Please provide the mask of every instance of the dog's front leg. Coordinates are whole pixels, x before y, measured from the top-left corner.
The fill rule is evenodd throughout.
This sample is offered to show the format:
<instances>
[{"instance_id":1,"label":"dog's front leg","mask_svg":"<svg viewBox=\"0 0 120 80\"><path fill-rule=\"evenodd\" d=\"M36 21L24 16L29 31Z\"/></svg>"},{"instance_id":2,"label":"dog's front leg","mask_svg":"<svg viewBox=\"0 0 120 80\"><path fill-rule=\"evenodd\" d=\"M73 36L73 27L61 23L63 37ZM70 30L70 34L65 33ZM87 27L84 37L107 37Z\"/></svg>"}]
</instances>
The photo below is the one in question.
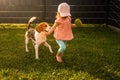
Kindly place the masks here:
<instances>
[{"instance_id":1,"label":"dog's front leg","mask_svg":"<svg viewBox=\"0 0 120 80\"><path fill-rule=\"evenodd\" d=\"M35 44L35 58L38 59L39 59L38 50L39 45Z\"/></svg>"},{"instance_id":2,"label":"dog's front leg","mask_svg":"<svg viewBox=\"0 0 120 80\"><path fill-rule=\"evenodd\" d=\"M46 42L45 41L44 46L48 47L50 52L53 53L51 46Z\"/></svg>"}]
</instances>

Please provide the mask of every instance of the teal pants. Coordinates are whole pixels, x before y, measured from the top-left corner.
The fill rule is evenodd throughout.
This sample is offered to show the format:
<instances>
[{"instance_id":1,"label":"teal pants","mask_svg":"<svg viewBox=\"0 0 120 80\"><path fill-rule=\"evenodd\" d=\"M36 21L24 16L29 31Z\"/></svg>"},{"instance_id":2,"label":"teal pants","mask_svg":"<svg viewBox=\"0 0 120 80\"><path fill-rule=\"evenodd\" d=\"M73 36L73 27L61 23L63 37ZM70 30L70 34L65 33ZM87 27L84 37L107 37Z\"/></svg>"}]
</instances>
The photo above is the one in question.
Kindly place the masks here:
<instances>
[{"instance_id":1,"label":"teal pants","mask_svg":"<svg viewBox=\"0 0 120 80\"><path fill-rule=\"evenodd\" d=\"M64 53L64 52L66 49L66 41L62 40L56 40L56 41L59 46L58 52Z\"/></svg>"}]
</instances>

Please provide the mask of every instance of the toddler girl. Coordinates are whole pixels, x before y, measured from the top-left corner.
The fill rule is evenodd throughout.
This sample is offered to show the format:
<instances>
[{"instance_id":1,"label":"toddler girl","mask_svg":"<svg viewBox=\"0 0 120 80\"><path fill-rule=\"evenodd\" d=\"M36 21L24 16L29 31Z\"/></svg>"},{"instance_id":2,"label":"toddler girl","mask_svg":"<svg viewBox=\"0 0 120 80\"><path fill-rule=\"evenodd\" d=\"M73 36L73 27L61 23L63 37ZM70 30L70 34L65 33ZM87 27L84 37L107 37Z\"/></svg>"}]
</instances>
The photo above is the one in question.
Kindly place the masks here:
<instances>
[{"instance_id":1,"label":"toddler girl","mask_svg":"<svg viewBox=\"0 0 120 80\"><path fill-rule=\"evenodd\" d=\"M51 29L48 33L45 33L48 35L52 33L54 30L54 37L56 41L59 46L59 48L56 56L56 60L61 63L62 61L62 56L64 52L66 49L66 41L74 39L73 38L72 27L76 27L76 25L75 24L71 24L71 19L70 15L71 17L70 10L70 6L66 3L62 3L58 6L58 10L55 22L54 23L54 24Z\"/></svg>"}]
</instances>

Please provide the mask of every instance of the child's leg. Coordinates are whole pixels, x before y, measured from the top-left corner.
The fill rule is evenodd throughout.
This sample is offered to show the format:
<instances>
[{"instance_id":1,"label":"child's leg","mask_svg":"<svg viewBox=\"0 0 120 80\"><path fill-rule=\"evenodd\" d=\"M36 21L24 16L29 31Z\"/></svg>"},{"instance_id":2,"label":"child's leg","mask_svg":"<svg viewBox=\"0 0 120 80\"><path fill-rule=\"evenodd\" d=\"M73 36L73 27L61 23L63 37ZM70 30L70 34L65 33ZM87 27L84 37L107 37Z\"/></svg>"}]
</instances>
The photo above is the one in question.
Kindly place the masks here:
<instances>
[{"instance_id":1,"label":"child's leg","mask_svg":"<svg viewBox=\"0 0 120 80\"><path fill-rule=\"evenodd\" d=\"M58 52L61 52L63 54L66 49L66 42L62 40L56 40L56 41L59 46Z\"/></svg>"},{"instance_id":2,"label":"child's leg","mask_svg":"<svg viewBox=\"0 0 120 80\"><path fill-rule=\"evenodd\" d=\"M56 40L56 41L59 46L58 52L57 53L56 58L58 62L62 62L62 55L66 49L66 42L61 40Z\"/></svg>"}]
</instances>

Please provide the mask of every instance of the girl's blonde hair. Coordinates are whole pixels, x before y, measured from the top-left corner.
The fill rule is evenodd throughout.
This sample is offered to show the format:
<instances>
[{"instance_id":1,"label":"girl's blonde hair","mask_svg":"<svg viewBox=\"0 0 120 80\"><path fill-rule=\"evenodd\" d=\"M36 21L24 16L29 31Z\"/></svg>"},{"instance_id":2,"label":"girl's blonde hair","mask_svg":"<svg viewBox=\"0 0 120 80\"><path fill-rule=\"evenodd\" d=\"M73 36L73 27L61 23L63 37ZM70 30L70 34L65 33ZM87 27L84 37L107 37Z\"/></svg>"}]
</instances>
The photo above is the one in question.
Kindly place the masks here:
<instances>
[{"instance_id":1,"label":"girl's blonde hair","mask_svg":"<svg viewBox=\"0 0 120 80\"><path fill-rule=\"evenodd\" d=\"M57 19L61 18L59 11L58 13L57 11L56 18Z\"/></svg>"},{"instance_id":2,"label":"girl's blonde hair","mask_svg":"<svg viewBox=\"0 0 120 80\"><path fill-rule=\"evenodd\" d=\"M56 19L62 18L65 19L69 16L61 17L61 16L59 12L57 12Z\"/></svg>"}]
</instances>

